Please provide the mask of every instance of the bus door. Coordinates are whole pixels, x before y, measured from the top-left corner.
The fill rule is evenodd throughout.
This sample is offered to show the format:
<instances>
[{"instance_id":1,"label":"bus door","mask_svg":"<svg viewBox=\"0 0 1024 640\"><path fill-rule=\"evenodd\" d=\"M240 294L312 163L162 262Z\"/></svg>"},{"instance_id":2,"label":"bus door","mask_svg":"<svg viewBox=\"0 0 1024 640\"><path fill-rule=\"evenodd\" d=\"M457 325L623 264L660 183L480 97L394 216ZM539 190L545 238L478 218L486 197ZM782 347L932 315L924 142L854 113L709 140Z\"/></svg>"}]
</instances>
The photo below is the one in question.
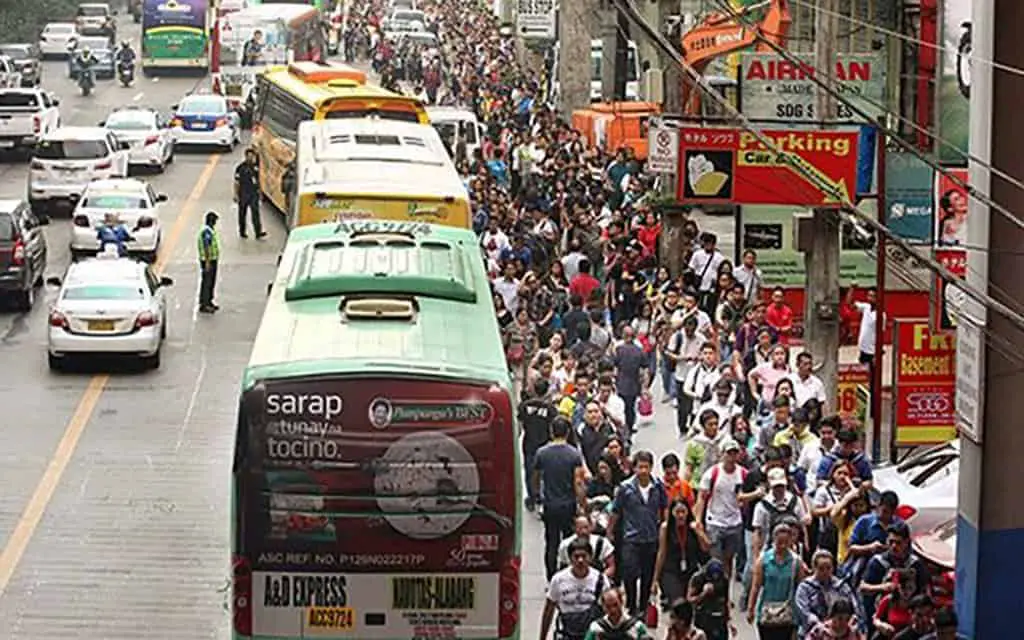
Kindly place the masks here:
<instances>
[{"instance_id":1,"label":"bus door","mask_svg":"<svg viewBox=\"0 0 1024 640\"><path fill-rule=\"evenodd\" d=\"M519 480L512 409L508 393L486 385L363 375L288 379L264 382L244 394L242 411L248 422L247 432L239 435L239 447L247 448L240 487L240 521L235 524L235 628L250 628L253 635L279 638L348 637L353 633L368 639L424 637L491 638L512 636L518 626L519 572L516 490Z\"/></svg>"}]
</instances>

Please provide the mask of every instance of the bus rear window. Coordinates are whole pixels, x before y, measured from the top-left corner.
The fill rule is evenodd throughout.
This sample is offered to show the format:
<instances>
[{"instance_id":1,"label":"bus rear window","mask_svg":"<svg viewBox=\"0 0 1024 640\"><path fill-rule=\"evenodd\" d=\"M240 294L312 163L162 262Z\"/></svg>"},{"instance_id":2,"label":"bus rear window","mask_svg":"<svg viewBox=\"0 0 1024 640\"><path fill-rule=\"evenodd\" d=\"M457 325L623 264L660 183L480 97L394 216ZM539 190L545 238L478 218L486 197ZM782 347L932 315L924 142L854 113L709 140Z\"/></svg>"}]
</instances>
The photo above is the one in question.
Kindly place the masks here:
<instances>
[{"instance_id":1,"label":"bus rear window","mask_svg":"<svg viewBox=\"0 0 1024 640\"><path fill-rule=\"evenodd\" d=\"M376 115L385 120L389 120L418 123L419 121L419 115L415 111L403 110L396 108L369 109L365 106L352 104L353 105L345 105L331 106L324 116L325 119L361 119L371 115Z\"/></svg>"}]
</instances>

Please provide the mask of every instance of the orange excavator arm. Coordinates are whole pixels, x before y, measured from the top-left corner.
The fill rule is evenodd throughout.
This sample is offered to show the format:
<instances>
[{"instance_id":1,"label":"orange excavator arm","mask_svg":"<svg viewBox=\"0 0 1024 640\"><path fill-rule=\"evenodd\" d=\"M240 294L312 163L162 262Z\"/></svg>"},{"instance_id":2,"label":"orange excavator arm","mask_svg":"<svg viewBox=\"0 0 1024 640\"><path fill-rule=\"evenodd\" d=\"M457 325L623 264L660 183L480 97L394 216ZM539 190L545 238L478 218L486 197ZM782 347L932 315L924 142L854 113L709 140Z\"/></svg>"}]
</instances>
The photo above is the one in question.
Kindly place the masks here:
<instances>
[{"instance_id":1,"label":"orange excavator arm","mask_svg":"<svg viewBox=\"0 0 1024 640\"><path fill-rule=\"evenodd\" d=\"M732 15L720 12L712 13L697 26L683 35L681 41L684 59L701 75L712 60L756 45L755 50L762 52L773 52L769 42L778 46L785 46L788 30L792 20L787 0L766 0L737 10L742 15L767 7L764 17L754 29L749 28ZM684 74L681 103L685 114L698 114L700 110L700 96L695 82Z\"/></svg>"}]
</instances>

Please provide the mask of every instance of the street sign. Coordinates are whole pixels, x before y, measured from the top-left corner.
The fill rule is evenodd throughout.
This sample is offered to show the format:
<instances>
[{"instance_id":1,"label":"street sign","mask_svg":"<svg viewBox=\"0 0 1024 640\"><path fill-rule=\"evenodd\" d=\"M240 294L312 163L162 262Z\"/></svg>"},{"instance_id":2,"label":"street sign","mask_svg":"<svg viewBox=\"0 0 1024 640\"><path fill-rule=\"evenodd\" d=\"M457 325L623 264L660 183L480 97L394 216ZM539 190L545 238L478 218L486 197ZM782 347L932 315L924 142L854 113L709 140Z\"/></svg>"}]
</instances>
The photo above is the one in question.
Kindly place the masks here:
<instances>
[{"instance_id":1,"label":"street sign","mask_svg":"<svg viewBox=\"0 0 1024 640\"><path fill-rule=\"evenodd\" d=\"M775 53L741 53L742 77L740 88L743 114L752 119L778 119L801 122L821 121L822 117L814 112L818 87L812 79L815 72L813 56L798 56L802 64L796 64ZM870 102L885 105L886 76L886 57L878 54L837 54L835 74L836 90L859 109L874 117L882 115L883 111ZM838 106L838 121L853 122L863 120L841 101Z\"/></svg>"},{"instance_id":2,"label":"street sign","mask_svg":"<svg viewBox=\"0 0 1024 640\"><path fill-rule=\"evenodd\" d=\"M985 336L983 325L969 315L962 312L959 317L956 329L956 379L955 414L959 433L976 443L981 444L983 436L983 411L985 360Z\"/></svg>"},{"instance_id":3,"label":"street sign","mask_svg":"<svg viewBox=\"0 0 1024 640\"><path fill-rule=\"evenodd\" d=\"M554 0L518 0L516 15L516 29L518 36L525 40L554 40L556 36L556 13Z\"/></svg>"},{"instance_id":4,"label":"street sign","mask_svg":"<svg viewBox=\"0 0 1024 640\"><path fill-rule=\"evenodd\" d=\"M675 174L678 168L679 146L678 129L668 126L660 125L650 127L648 134L648 154L646 169L651 172L665 174Z\"/></svg>"}]
</instances>

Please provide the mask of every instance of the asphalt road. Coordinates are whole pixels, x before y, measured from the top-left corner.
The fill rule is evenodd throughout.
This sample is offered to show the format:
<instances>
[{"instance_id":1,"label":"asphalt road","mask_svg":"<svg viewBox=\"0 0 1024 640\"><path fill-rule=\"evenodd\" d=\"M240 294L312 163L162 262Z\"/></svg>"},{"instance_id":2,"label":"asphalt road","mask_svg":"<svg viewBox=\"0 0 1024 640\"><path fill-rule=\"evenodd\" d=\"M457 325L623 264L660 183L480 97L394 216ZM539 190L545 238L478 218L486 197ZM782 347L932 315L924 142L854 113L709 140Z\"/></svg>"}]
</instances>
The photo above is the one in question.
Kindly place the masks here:
<instances>
[{"instance_id":1,"label":"asphalt road","mask_svg":"<svg viewBox=\"0 0 1024 640\"><path fill-rule=\"evenodd\" d=\"M55 290L44 290L30 314L0 310L0 404L7 416L0 431L0 462L4 471L0 507L0 635L9 640L40 640L53 637L111 640L140 638L228 638L229 476L239 383L263 309L266 283L271 279L285 234L280 216L265 207L262 220L270 235L262 241L238 239L231 199L232 168L241 155L181 151L165 174L147 176L157 191L170 196L162 214L163 248L156 266L175 281L169 293L168 336L161 369L152 372L97 370L53 375L46 366L46 318ZM63 124L95 125L117 106L134 103L166 109L199 83L195 77L138 78L134 87L123 88L112 81L101 81L93 95L84 99L66 76L65 61L46 62L43 85L60 97ZM217 299L222 309L216 316L198 316L195 240L205 210L222 212L223 253ZM524 528L523 638L537 638L544 588L541 525L527 513ZM69 219L59 216L45 229L50 253L49 275L61 275L68 264ZM0 197L25 197L28 160L3 156L0 160ZM675 446L669 410L659 407L660 425L640 433L639 444L660 453ZM120 36L138 39L139 26L122 19Z\"/></svg>"}]
</instances>

